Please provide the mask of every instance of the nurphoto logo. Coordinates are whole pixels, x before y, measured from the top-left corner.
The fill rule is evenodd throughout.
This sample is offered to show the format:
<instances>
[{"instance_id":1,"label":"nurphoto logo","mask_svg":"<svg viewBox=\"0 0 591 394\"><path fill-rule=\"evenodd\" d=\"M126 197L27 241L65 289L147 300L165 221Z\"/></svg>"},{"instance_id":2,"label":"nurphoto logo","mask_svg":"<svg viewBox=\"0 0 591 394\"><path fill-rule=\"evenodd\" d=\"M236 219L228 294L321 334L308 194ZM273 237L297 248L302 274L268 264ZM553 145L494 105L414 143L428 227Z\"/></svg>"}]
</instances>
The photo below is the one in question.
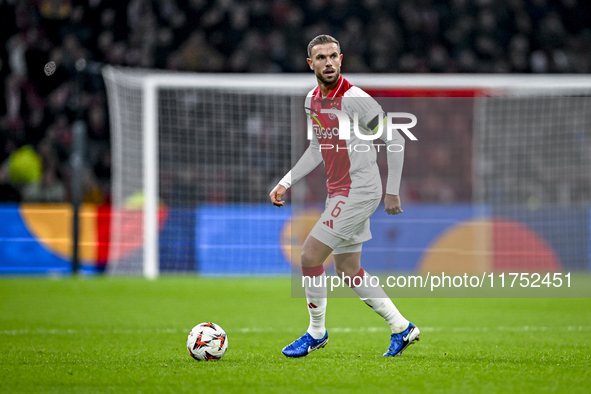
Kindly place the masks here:
<instances>
[{"instance_id":1,"label":"nurphoto logo","mask_svg":"<svg viewBox=\"0 0 591 394\"><path fill-rule=\"evenodd\" d=\"M319 142L319 150L338 149L344 149L353 150L357 152L366 152L370 150L370 146L365 144L360 144L345 146L339 146L337 141L331 144L333 138L341 140L351 140L351 124L349 115L342 111L335 108L327 109L321 109L319 113L309 108L304 108L311 112L306 114L310 117L312 121L308 122L307 139L311 140L314 134ZM399 130L407 136L411 141L418 141L416 137L409 129L417 125L417 117L411 113L401 112L387 112L385 121L383 112L379 114L376 129L373 134L365 134L359 131L359 116L356 111L353 115L353 132L356 138L362 141L374 141L382 136L386 131L386 141L392 141L392 135L394 130ZM403 152L404 146L399 144L388 144L386 149L390 152ZM338 119L338 126L330 127L325 120L322 114L327 114L330 120ZM410 120L408 123L394 123L394 119L400 119L402 118ZM378 152L383 144L376 144Z\"/></svg>"}]
</instances>

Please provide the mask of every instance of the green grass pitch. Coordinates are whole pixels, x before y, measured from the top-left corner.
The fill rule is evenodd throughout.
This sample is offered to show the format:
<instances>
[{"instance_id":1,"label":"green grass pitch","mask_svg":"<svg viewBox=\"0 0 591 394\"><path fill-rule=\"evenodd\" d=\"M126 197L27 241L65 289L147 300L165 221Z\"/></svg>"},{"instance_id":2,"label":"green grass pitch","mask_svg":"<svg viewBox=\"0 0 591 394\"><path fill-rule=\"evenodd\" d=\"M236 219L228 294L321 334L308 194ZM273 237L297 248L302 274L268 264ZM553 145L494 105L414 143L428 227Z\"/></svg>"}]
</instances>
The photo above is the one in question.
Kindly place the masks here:
<instances>
[{"instance_id":1,"label":"green grass pitch","mask_svg":"<svg viewBox=\"0 0 591 394\"><path fill-rule=\"evenodd\" d=\"M328 346L300 359L288 359L281 354L280 349L303 333L309 323L304 299L291 299L289 278L221 278L165 277L155 281L131 278L30 279L0 278L0 393L56 392L171 393L321 392L400 393L412 392L487 393L546 392L591 393L591 299L399 299L394 301L403 313L421 328L421 341L407 349L402 357L386 358L381 356L389 344L389 330L384 321L357 299L330 299L327 312ZM210 320L221 325L228 334L229 348L223 359L216 362L197 362L190 357L185 346L187 334L195 324Z\"/></svg>"}]
</instances>

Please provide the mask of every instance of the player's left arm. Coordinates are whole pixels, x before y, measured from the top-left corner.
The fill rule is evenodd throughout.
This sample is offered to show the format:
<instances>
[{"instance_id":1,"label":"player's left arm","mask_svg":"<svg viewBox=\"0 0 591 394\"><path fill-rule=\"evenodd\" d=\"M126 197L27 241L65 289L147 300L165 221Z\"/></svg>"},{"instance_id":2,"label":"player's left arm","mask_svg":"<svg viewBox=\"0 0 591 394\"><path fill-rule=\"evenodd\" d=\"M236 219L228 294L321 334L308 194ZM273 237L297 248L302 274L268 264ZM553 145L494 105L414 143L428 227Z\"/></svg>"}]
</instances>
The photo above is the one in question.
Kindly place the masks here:
<instances>
[{"instance_id":1,"label":"player's left arm","mask_svg":"<svg viewBox=\"0 0 591 394\"><path fill-rule=\"evenodd\" d=\"M393 129L391 139L387 139L387 134L384 130L380 138L386 145L388 169L388 174L386 190L386 195L384 199L385 208L384 211L390 215L396 215L403 212L401 206L401 202L399 194L404 157L405 140L398 131L399 130ZM383 127L386 127L387 118L384 115L384 122Z\"/></svg>"},{"instance_id":2,"label":"player's left arm","mask_svg":"<svg viewBox=\"0 0 591 394\"><path fill-rule=\"evenodd\" d=\"M386 190L386 195L384 199L385 210L388 214L395 215L403 212L400 199L399 193L404 157L404 152L405 140L397 130L392 130L391 139L388 139L387 128L387 117L380 105L370 96L361 90L355 91L359 96L354 98L350 103L351 111L356 111L363 114L360 120L362 124L369 133L377 134L380 129L383 131L379 137L386 145L388 169L388 174Z\"/></svg>"}]
</instances>

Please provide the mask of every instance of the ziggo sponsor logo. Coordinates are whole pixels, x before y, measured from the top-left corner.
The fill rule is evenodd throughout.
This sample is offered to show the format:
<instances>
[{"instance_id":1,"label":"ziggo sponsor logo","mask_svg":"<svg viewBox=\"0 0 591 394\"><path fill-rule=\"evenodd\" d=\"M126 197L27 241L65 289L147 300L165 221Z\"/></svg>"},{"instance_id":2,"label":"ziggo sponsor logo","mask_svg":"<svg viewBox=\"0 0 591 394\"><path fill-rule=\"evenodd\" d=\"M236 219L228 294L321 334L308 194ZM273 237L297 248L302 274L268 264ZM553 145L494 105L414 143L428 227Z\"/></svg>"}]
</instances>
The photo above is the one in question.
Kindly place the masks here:
<instances>
[{"instance_id":1,"label":"ziggo sponsor logo","mask_svg":"<svg viewBox=\"0 0 591 394\"><path fill-rule=\"evenodd\" d=\"M339 134L339 128L337 127L326 127L326 128L316 124L313 124L312 129L313 127L313 131L318 139L332 139L334 135L336 138Z\"/></svg>"}]
</instances>

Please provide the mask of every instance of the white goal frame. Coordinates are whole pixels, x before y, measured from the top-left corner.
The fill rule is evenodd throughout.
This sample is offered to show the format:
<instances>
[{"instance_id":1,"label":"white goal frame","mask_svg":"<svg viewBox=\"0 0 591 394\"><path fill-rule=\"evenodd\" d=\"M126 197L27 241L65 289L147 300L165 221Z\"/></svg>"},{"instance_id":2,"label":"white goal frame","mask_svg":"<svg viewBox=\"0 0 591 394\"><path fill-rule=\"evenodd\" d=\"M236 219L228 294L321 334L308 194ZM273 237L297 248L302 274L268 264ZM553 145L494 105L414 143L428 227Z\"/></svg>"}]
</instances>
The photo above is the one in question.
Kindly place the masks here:
<instances>
[{"instance_id":1,"label":"white goal frame","mask_svg":"<svg viewBox=\"0 0 591 394\"><path fill-rule=\"evenodd\" d=\"M304 95L315 86L316 82L313 74L205 74L138 70L107 66L103 70L103 75L123 74L139 82L142 92L143 167L144 203L143 211L144 223L144 249L143 276L152 279L159 277L159 248L158 215L159 188L158 173L159 168L158 135L158 89L163 88L204 88L250 92L270 92L279 89L293 96ZM442 90L475 90L481 92L483 96L558 95L581 92L587 94L591 93L591 76L569 75L549 75L447 74L344 74L350 82L361 88L390 90L403 89Z\"/></svg>"}]
</instances>

